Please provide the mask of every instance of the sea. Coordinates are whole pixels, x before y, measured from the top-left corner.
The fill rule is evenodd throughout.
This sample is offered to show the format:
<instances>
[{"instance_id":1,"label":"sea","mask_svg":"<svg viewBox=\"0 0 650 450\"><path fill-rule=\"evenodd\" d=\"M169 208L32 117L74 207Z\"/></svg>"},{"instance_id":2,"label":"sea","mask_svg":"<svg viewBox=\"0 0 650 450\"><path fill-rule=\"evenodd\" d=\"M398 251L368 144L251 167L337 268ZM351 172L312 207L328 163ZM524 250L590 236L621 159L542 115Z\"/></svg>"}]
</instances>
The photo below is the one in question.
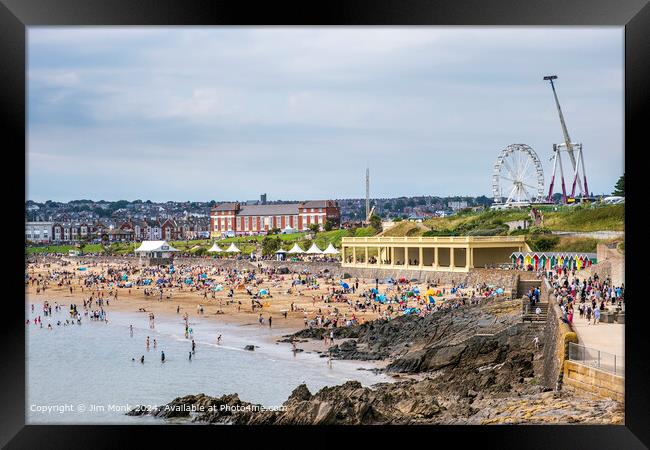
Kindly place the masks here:
<instances>
[{"instance_id":1,"label":"sea","mask_svg":"<svg viewBox=\"0 0 650 450\"><path fill-rule=\"evenodd\" d=\"M108 323L82 318L81 325L62 325L69 316L67 307L49 317L43 317L42 304L36 302L33 314L29 303L25 316L31 321L26 325L26 424L166 424L164 420L146 416L127 416L126 412L139 405L150 407L163 405L180 396L202 393L212 396L237 393L242 400L272 408L279 407L299 384L305 383L312 393L326 386L333 386L355 379L365 386L392 381L389 376L370 370L376 367L372 363L334 360L330 363L315 352L294 353L289 343L276 343L274 338L282 334L282 330L258 325L229 325L217 320L193 316L189 322L196 349L190 361L191 339L185 338L183 316L156 316L154 329L149 328L148 313L108 312ZM32 323L39 314L42 318L43 328ZM244 350L245 345L255 345L255 351ZM150 336L150 349L146 350L146 337ZM166 360L161 363L161 354L164 350ZM221 334L221 344L216 343ZM134 329L131 337L130 324ZM144 363L139 362L144 354Z\"/></svg>"}]
</instances>

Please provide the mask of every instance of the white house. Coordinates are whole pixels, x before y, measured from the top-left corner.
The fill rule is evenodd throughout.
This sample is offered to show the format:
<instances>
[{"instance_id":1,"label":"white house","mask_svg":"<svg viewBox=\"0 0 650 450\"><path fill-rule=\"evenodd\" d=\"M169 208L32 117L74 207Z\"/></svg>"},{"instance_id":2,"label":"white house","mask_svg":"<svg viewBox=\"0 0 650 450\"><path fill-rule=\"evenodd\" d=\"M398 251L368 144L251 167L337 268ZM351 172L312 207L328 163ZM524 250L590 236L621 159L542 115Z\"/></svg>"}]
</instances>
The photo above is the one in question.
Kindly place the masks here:
<instances>
[{"instance_id":1,"label":"white house","mask_svg":"<svg viewBox=\"0 0 650 450\"><path fill-rule=\"evenodd\" d=\"M50 243L53 239L52 233L53 231L53 222L26 222L25 236L25 240L37 243Z\"/></svg>"}]
</instances>

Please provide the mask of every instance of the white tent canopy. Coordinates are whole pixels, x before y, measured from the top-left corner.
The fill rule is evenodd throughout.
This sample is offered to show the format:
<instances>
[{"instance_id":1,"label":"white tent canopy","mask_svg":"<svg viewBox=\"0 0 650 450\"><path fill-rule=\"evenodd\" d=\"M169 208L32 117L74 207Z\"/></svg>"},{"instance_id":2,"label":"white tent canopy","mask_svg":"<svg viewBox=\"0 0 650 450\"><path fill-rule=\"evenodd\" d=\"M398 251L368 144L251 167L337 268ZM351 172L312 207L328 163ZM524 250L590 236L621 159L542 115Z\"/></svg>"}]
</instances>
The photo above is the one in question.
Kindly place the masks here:
<instances>
[{"instance_id":1,"label":"white tent canopy","mask_svg":"<svg viewBox=\"0 0 650 450\"><path fill-rule=\"evenodd\" d=\"M284 254L288 252L282 249L280 249L274 253L279 254Z\"/></svg>"},{"instance_id":2,"label":"white tent canopy","mask_svg":"<svg viewBox=\"0 0 650 450\"><path fill-rule=\"evenodd\" d=\"M300 253L304 253L304 251L296 242L294 245L287 253L292 254Z\"/></svg>"},{"instance_id":3,"label":"white tent canopy","mask_svg":"<svg viewBox=\"0 0 650 450\"><path fill-rule=\"evenodd\" d=\"M223 250L218 246L216 242L215 242L211 248L206 251L209 252L223 252Z\"/></svg>"},{"instance_id":4,"label":"white tent canopy","mask_svg":"<svg viewBox=\"0 0 650 450\"><path fill-rule=\"evenodd\" d=\"M161 252L177 252L178 250L174 248L165 241L143 241L140 247L134 251L140 253Z\"/></svg>"},{"instance_id":5,"label":"white tent canopy","mask_svg":"<svg viewBox=\"0 0 650 450\"><path fill-rule=\"evenodd\" d=\"M328 247L323 251L323 254L339 254L340 252L334 248L334 247L331 242Z\"/></svg>"},{"instance_id":6,"label":"white tent canopy","mask_svg":"<svg viewBox=\"0 0 650 450\"><path fill-rule=\"evenodd\" d=\"M305 252L308 254L321 254L324 252L319 248L317 247L315 243L313 243L311 247Z\"/></svg>"},{"instance_id":7,"label":"white tent canopy","mask_svg":"<svg viewBox=\"0 0 650 450\"><path fill-rule=\"evenodd\" d=\"M234 243L231 243L230 247L226 250L224 251L231 253L239 253L240 251L235 245Z\"/></svg>"}]
</instances>

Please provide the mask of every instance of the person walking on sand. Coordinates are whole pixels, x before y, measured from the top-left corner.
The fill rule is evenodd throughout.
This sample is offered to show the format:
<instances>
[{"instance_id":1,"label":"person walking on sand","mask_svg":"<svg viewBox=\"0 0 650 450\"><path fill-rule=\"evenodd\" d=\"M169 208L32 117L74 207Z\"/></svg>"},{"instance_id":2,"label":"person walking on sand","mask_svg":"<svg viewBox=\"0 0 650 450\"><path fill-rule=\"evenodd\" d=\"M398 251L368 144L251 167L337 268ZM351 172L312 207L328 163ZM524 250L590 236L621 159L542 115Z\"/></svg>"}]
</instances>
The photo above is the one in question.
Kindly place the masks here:
<instances>
[{"instance_id":1,"label":"person walking on sand","mask_svg":"<svg viewBox=\"0 0 650 450\"><path fill-rule=\"evenodd\" d=\"M272 316L269 316L268 323L269 321L269 328L273 327L272 326Z\"/></svg>"},{"instance_id":2,"label":"person walking on sand","mask_svg":"<svg viewBox=\"0 0 650 450\"><path fill-rule=\"evenodd\" d=\"M191 353L194 354L195 352L196 345L194 339L192 339L191 346L192 350Z\"/></svg>"},{"instance_id":3,"label":"person walking on sand","mask_svg":"<svg viewBox=\"0 0 650 450\"><path fill-rule=\"evenodd\" d=\"M595 308L593 312L593 324L595 325L599 322L600 316L600 310L599 308Z\"/></svg>"}]
</instances>

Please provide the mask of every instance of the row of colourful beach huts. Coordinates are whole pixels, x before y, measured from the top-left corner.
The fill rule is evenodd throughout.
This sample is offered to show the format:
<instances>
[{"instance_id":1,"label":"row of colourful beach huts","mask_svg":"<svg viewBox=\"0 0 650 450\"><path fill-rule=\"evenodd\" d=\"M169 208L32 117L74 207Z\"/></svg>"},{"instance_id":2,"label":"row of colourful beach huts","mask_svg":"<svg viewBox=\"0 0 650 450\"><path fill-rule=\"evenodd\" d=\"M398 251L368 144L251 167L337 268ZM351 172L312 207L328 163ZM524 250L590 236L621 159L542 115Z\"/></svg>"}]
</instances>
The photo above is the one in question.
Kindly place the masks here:
<instances>
[{"instance_id":1,"label":"row of colourful beach huts","mask_svg":"<svg viewBox=\"0 0 650 450\"><path fill-rule=\"evenodd\" d=\"M570 270L579 270L589 267L597 262L597 253L552 252L514 252L511 256L511 261L515 268L523 270L528 270L532 268L534 270L551 270L559 268L566 268Z\"/></svg>"}]
</instances>

